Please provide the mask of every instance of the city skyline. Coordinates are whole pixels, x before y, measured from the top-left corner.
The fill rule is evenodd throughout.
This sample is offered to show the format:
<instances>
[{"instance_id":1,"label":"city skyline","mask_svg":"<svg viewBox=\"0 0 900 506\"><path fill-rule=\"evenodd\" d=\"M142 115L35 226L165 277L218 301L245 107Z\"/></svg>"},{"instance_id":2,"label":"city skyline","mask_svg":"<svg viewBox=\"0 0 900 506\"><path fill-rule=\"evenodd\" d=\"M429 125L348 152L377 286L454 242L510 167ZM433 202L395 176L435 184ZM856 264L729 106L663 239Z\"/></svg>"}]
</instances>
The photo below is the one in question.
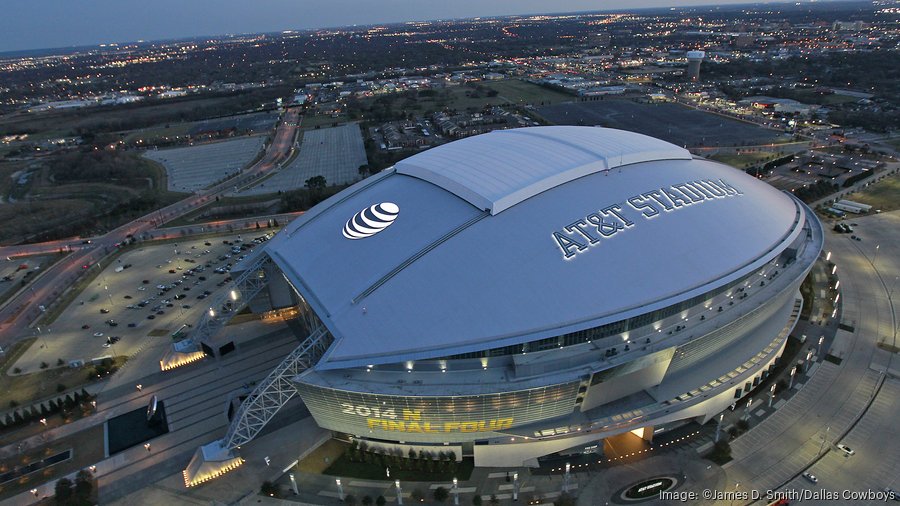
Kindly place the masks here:
<instances>
[{"instance_id":1,"label":"city skyline","mask_svg":"<svg viewBox=\"0 0 900 506\"><path fill-rule=\"evenodd\" d=\"M0 21L0 53L108 44L255 33L447 19L557 13L597 12L598 5L588 0L564 0L551 6L539 0L521 0L498 2L488 5L472 0L426 6L407 0L394 0L376 5L356 0L336 0L325 7L307 13L295 0L268 0L262 10L259 4L228 0L184 4L173 0L161 0L152 4L129 0L117 2L101 0L91 3L91 9L73 17L71 7L59 0L42 0L35 2L14 0L5 7L5 14ZM674 2L670 0L638 0L632 3L618 0L602 6L602 10L693 7L751 4L742 0ZM170 15L177 10L180 16Z\"/></svg>"}]
</instances>

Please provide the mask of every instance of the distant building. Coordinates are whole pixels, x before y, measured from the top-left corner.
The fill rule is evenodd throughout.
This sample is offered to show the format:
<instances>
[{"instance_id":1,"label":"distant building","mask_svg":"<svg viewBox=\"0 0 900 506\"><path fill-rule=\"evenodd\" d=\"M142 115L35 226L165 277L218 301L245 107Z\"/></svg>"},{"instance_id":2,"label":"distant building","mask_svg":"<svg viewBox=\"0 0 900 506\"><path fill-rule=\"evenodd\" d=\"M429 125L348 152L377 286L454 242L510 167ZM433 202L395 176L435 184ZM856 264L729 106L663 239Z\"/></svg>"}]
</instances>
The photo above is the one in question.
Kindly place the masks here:
<instances>
[{"instance_id":1,"label":"distant building","mask_svg":"<svg viewBox=\"0 0 900 506\"><path fill-rule=\"evenodd\" d=\"M688 69L688 76L691 82L699 81L700 65L705 55L705 51L687 51Z\"/></svg>"},{"instance_id":2,"label":"distant building","mask_svg":"<svg viewBox=\"0 0 900 506\"><path fill-rule=\"evenodd\" d=\"M868 27L868 24L862 21L835 21L832 26L833 31L841 31L860 30Z\"/></svg>"}]
</instances>

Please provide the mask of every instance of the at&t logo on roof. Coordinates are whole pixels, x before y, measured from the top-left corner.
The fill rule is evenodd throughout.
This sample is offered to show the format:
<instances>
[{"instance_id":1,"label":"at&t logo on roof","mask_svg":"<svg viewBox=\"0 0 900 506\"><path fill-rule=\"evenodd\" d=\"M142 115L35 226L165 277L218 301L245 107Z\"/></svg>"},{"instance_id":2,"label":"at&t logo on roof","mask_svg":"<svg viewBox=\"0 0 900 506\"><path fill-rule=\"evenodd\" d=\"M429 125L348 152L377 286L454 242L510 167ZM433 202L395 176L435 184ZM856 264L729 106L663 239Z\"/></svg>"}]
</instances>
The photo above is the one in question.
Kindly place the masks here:
<instances>
[{"instance_id":1,"label":"at&t logo on roof","mask_svg":"<svg viewBox=\"0 0 900 506\"><path fill-rule=\"evenodd\" d=\"M342 232L345 238L354 240L370 237L376 234L391 225L397 217L399 213L399 208L396 204L389 202L385 202L368 207L360 211L347 221Z\"/></svg>"}]
</instances>

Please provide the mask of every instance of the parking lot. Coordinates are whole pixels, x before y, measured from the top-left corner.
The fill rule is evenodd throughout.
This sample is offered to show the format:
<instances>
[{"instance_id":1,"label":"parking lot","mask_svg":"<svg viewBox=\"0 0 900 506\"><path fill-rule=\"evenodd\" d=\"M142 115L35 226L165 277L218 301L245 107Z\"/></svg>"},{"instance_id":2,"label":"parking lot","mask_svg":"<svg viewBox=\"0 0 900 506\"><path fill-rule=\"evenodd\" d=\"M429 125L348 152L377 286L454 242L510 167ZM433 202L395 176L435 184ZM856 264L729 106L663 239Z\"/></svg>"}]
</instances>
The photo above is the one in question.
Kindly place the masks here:
<instances>
[{"instance_id":1,"label":"parking lot","mask_svg":"<svg viewBox=\"0 0 900 506\"><path fill-rule=\"evenodd\" d=\"M359 167L367 163L366 155L361 132L357 124L352 123L343 126L305 131L298 155L292 162L278 172L255 187L243 191L242 194L262 194L304 188L306 180L315 176L324 176L328 185L345 184L360 180Z\"/></svg>"},{"instance_id":2,"label":"parking lot","mask_svg":"<svg viewBox=\"0 0 900 506\"><path fill-rule=\"evenodd\" d=\"M169 191L194 192L239 171L253 161L263 148L265 136L254 136L187 147L148 151L144 153L145 157L160 163L166 168Z\"/></svg>"},{"instance_id":3,"label":"parking lot","mask_svg":"<svg viewBox=\"0 0 900 506\"><path fill-rule=\"evenodd\" d=\"M609 99L600 101L565 103L542 107L537 110L546 120L559 125L599 126L633 131L662 139L680 146L692 147L699 146L719 146L752 145L772 142L783 135L772 130L672 103L647 104L626 100Z\"/></svg>"},{"instance_id":4,"label":"parking lot","mask_svg":"<svg viewBox=\"0 0 900 506\"><path fill-rule=\"evenodd\" d=\"M44 363L51 367L67 366L74 361L88 362L92 359L107 356L130 356L146 345L148 340L172 340L172 335L180 329L186 334L199 319L218 290L228 286L230 267L255 246L253 239L264 235L262 231L249 234L221 236L205 239L196 239L142 247L123 254L111 264L104 262L85 267L98 270L95 280L50 325L33 329L37 341L15 364L23 373L34 372Z\"/></svg>"}]
</instances>

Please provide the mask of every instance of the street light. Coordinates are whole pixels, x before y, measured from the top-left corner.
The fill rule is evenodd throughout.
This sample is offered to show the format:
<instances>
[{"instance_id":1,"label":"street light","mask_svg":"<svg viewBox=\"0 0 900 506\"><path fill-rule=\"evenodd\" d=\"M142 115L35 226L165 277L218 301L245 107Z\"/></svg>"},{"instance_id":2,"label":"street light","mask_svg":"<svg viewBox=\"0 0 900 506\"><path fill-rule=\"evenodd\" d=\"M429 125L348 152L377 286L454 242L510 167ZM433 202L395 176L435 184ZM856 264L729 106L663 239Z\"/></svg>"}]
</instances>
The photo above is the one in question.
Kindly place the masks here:
<instances>
[{"instance_id":1,"label":"street light","mask_svg":"<svg viewBox=\"0 0 900 506\"><path fill-rule=\"evenodd\" d=\"M397 502L399 506L403 506L402 490L400 485L400 481L398 478L394 483L396 488L397 494Z\"/></svg>"},{"instance_id":2,"label":"street light","mask_svg":"<svg viewBox=\"0 0 900 506\"><path fill-rule=\"evenodd\" d=\"M146 443L145 445L144 443L144 448L149 452L151 451L151 447L150 443Z\"/></svg>"},{"instance_id":3,"label":"street light","mask_svg":"<svg viewBox=\"0 0 900 506\"><path fill-rule=\"evenodd\" d=\"M341 479L338 478L334 480L336 484L338 489L339 499L343 502L345 497L344 494L342 486Z\"/></svg>"},{"instance_id":4,"label":"street light","mask_svg":"<svg viewBox=\"0 0 900 506\"><path fill-rule=\"evenodd\" d=\"M518 501L519 485L518 477L518 473L516 472L513 476L513 501Z\"/></svg>"},{"instance_id":5,"label":"street light","mask_svg":"<svg viewBox=\"0 0 900 506\"><path fill-rule=\"evenodd\" d=\"M821 348L824 341L824 336L820 336L819 340L818 341L818 346L817 355L821 356Z\"/></svg>"},{"instance_id":6,"label":"street light","mask_svg":"<svg viewBox=\"0 0 900 506\"><path fill-rule=\"evenodd\" d=\"M454 496L454 506L458 506L459 502L458 485L458 480L455 476L453 479L453 484L452 489Z\"/></svg>"},{"instance_id":7,"label":"street light","mask_svg":"<svg viewBox=\"0 0 900 506\"><path fill-rule=\"evenodd\" d=\"M769 408L771 408L774 399L776 387L776 384L772 383L770 390L770 397L768 405Z\"/></svg>"},{"instance_id":8,"label":"street light","mask_svg":"<svg viewBox=\"0 0 900 506\"><path fill-rule=\"evenodd\" d=\"M823 436L822 442L820 446L819 453L820 454L821 454L824 448L825 444L827 440L828 433L830 430L830 426L826 426L826 432Z\"/></svg>"},{"instance_id":9,"label":"street light","mask_svg":"<svg viewBox=\"0 0 900 506\"><path fill-rule=\"evenodd\" d=\"M791 389L793 384L794 377L796 372L796 367L792 367L791 369L790 376L789 389Z\"/></svg>"},{"instance_id":10,"label":"street light","mask_svg":"<svg viewBox=\"0 0 900 506\"><path fill-rule=\"evenodd\" d=\"M724 417L724 413L723 413L721 414L720 414L716 428L715 438L714 442L716 443L719 441L720 433L721 428Z\"/></svg>"},{"instance_id":11,"label":"street light","mask_svg":"<svg viewBox=\"0 0 900 506\"><path fill-rule=\"evenodd\" d=\"M566 493L568 492L569 488L570 471L571 467L570 463L566 463L565 466L565 472L563 484L563 492Z\"/></svg>"}]
</instances>

